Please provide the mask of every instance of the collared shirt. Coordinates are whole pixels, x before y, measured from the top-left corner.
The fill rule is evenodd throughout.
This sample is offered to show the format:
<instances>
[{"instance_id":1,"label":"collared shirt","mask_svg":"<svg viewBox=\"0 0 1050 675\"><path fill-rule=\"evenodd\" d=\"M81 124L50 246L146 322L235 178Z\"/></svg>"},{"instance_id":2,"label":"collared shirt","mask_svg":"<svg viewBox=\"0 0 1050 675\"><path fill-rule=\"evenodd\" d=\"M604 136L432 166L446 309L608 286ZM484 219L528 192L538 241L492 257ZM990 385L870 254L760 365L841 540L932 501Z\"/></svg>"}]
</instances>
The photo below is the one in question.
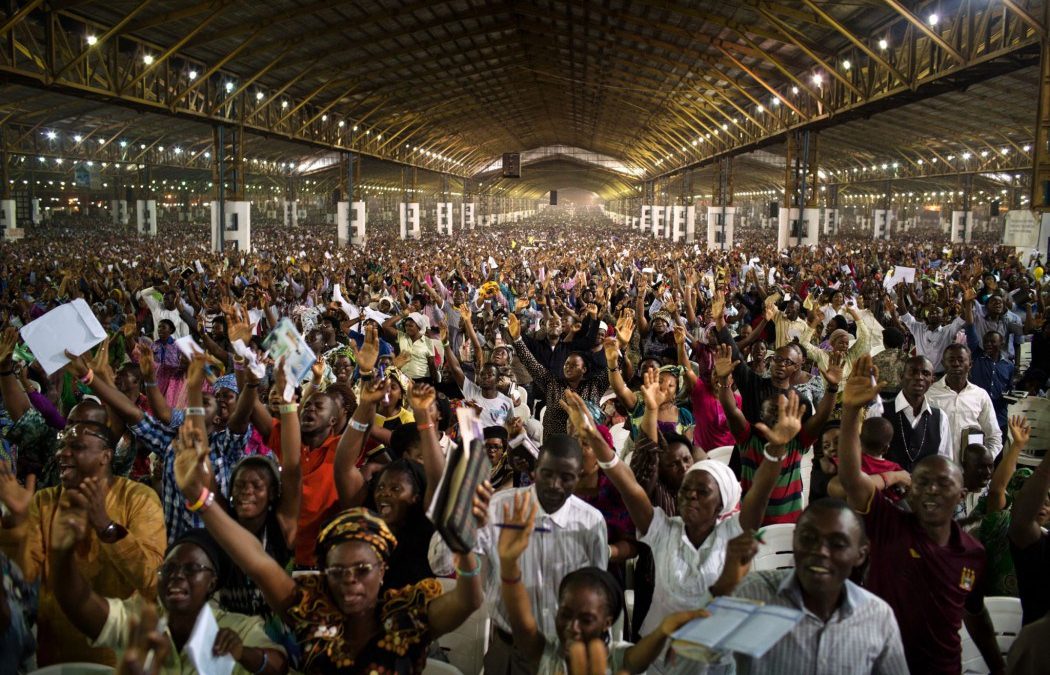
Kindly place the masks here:
<instances>
[{"instance_id":1,"label":"collared shirt","mask_svg":"<svg viewBox=\"0 0 1050 675\"><path fill-rule=\"evenodd\" d=\"M984 434L984 444L994 457L998 455L1002 448L1002 434L996 419L994 407L988 393L982 388L968 382L961 392L956 392L945 384L945 379L941 378L931 386L926 395L927 399L944 412L948 419L951 435L947 437L951 440L954 461L961 464L961 453L963 448L961 436L966 428L980 427Z\"/></svg>"},{"instance_id":2,"label":"collared shirt","mask_svg":"<svg viewBox=\"0 0 1050 675\"><path fill-rule=\"evenodd\" d=\"M435 356L435 342L426 336L421 336L418 340L413 340L405 333L399 330L397 340L401 353L410 353L410 360L401 367L402 373L412 380L429 377L430 373L429 366L429 359Z\"/></svg>"},{"instance_id":3,"label":"collared shirt","mask_svg":"<svg viewBox=\"0 0 1050 675\"><path fill-rule=\"evenodd\" d=\"M93 644L99 647L106 647L122 653L131 639L132 623L138 619L145 603L140 595L136 594L127 599L106 598L108 605L108 615L102 630ZM244 647L275 650L285 653L285 649L271 640L267 635L261 618L223 611L212 601L206 607L211 611L220 630L229 629L236 633ZM170 629L166 629L165 636L169 642L168 656L160 671L160 675L195 675L198 671L184 644L181 652L177 650L171 636ZM248 675L252 673L236 662L232 672L237 675Z\"/></svg>"},{"instance_id":4,"label":"collared shirt","mask_svg":"<svg viewBox=\"0 0 1050 675\"><path fill-rule=\"evenodd\" d=\"M172 410L170 423L166 425L148 413L143 413L143 418L129 429L148 451L163 459L164 465L161 496L164 510L164 517L168 527L168 543L172 542L188 530L204 526L198 514L191 512L186 508L183 496L176 482L174 468L175 453L171 448L171 443L185 419L185 410ZM214 470L216 483L222 495L229 495L232 469L243 456L251 431L250 427L243 434L236 434L227 429L209 433L210 460Z\"/></svg>"},{"instance_id":5,"label":"collared shirt","mask_svg":"<svg viewBox=\"0 0 1050 675\"><path fill-rule=\"evenodd\" d=\"M655 630L666 616L674 612L697 608L704 595L721 574L729 540L743 532L737 514L719 522L699 547L693 545L686 534L684 522L680 516L669 517L661 508L655 507L648 531L637 539L651 548L655 564L655 584L651 607L641 628L641 635L647 635Z\"/></svg>"},{"instance_id":6,"label":"collared shirt","mask_svg":"<svg viewBox=\"0 0 1050 675\"><path fill-rule=\"evenodd\" d=\"M948 324L932 330L924 323L917 320L908 312L900 317L901 321L914 336L916 353L928 359L933 365L935 373L943 372L942 360L945 349L954 342L958 332L964 327L965 323L962 317L958 317Z\"/></svg>"},{"instance_id":7,"label":"collared shirt","mask_svg":"<svg viewBox=\"0 0 1050 675\"><path fill-rule=\"evenodd\" d=\"M869 338L870 348L869 352L873 357L881 353L885 348L883 338L884 327L878 320L874 313L869 309L857 309L861 319L859 323L867 328L869 333L870 339Z\"/></svg>"},{"instance_id":8,"label":"collared shirt","mask_svg":"<svg viewBox=\"0 0 1050 675\"><path fill-rule=\"evenodd\" d=\"M102 543L93 529L88 527L87 539L75 552L76 567L91 588L99 595L122 598L140 592L152 598L156 593L157 571L162 562L165 548L165 526L161 506L154 490L140 483L119 477L114 479L105 497L106 511L115 522L128 530L125 537L112 544ZM16 528L0 529L0 549L17 562L28 581L39 580L41 584L37 622L38 667L63 662L89 662L115 665L112 652L105 649L93 649L86 637L75 628L61 608L52 588L64 580L55 578L50 555L52 531L62 501L63 487L51 487L34 493L26 522Z\"/></svg>"},{"instance_id":9,"label":"collared shirt","mask_svg":"<svg viewBox=\"0 0 1050 675\"><path fill-rule=\"evenodd\" d=\"M807 327L807 323L802 318L797 318L793 321L789 320L782 312L778 312L774 320L775 332L774 347L777 349L791 342L796 338L801 338Z\"/></svg>"},{"instance_id":10,"label":"collared shirt","mask_svg":"<svg viewBox=\"0 0 1050 675\"><path fill-rule=\"evenodd\" d=\"M984 334L993 330L1000 333L1003 338L1003 351L1012 360L1015 355L1015 340L1019 340L1023 334L1023 329L1021 324L1015 316L1008 312L996 319L989 319L986 315L986 308L975 301L973 305L973 324L978 340L983 343Z\"/></svg>"},{"instance_id":11,"label":"collared shirt","mask_svg":"<svg viewBox=\"0 0 1050 675\"><path fill-rule=\"evenodd\" d=\"M528 545L519 562L524 586L541 633L547 636L557 635L554 621L559 602L558 593L560 583L567 574L584 566L595 566L605 569L608 564L607 532L604 518L599 511L571 494L561 508L550 515L538 504L534 530ZM481 565L487 609L496 626L505 632L511 630L501 595L500 566L497 548L504 505L509 509L517 493L530 491L534 501L538 499L535 486L502 491L493 496L490 504L488 524L479 530L475 553L486 558ZM453 572L450 551L436 532L431 541L429 559L435 574L446 576Z\"/></svg>"},{"instance_id":12,"label":"collared shirt","mask_svg":"<svg viewBox=\"0 0 1050 675\"><path fill-rule=\"evenodd\" d=\"M853 364L860 357L870 353L870 344L871 334L864 321L857 324L857 339L846 351L842 377L844 381L848 378L852 370ZM829 364L830 353L821 349L810 341L815 331L809 326L800 339L800 344L808 356L818 367L822 371L826 370Z\"/></svg>"},{"instance_id":13,"label":"collared shirt","mask_svg":"<svg viewBox=\"0 0 1050 675\"><path fill-rule=\"evenodd\" d=\"M966 328L967 342L973 356L969 381L987 391L993 403L995 409L997 422L1001 430L1007 426L1007 402L1003 397L1011 390L1015 365L1001 350L998 360L994 360L986 353L978 340L975 328L971 325Z\"/></svg>"},{"instance_id":14,"label":"collared shirt","mask_svg":"<svg viewBox=\"0 0 1050 675\"><path fill-rule=\"evenodd\" d=\"M899 629L891 608L886 602L848 580L844 584L841 603L826 622L805 607L801 588L793 569L754 572L748 575L735 592L733 596L760 601L766 604L794 608L804 613L801 621L760 659L754 660L746 656L737 656L738 673L742 675L805 673L809 675L907 675L909 670L906 662Z\"/></svg>"},{"instance_id":15,"label":"collared shirt","mask_svg":"<svg viewBox=\"0 0 1050 675\"><path fill-rule=\"evenodd\" d=\"M928 396L924 396L923 403L918 416L915 415L912 406L907 400L902 391L894 398L894 409L905 418L913 430L925 416L932 415L933 407ZM941 439L946 439L950 437L951 431L947 414L942 410L939 429ZM883 415L884 408L880 398L876 398L872 405L868 409L865 417L869 418ZM938 450L938 454L954 461L955 457L952 446L948 443L942 442Z\"/></svg>"}]
</instances>

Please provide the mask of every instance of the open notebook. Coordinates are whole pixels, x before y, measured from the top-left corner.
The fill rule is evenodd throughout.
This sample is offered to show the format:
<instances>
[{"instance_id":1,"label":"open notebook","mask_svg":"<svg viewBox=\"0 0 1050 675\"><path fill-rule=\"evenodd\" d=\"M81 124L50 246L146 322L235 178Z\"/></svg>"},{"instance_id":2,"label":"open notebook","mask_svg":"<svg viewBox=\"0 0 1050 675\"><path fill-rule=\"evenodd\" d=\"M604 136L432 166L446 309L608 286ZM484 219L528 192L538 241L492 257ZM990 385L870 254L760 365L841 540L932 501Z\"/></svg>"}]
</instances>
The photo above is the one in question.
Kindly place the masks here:
<instances>
[{"instance_id":1,"label":"open notebook","mask_svg":"<svg viewBox=\"0 0 1050 675\"><path fill-rule=\"evenodd\" d=\"M710 650L729 651L760 658L801 620L803 613L791 608L759 604L748 600L720 596L706 606L711 616L691 621L672 635L672 645L675 651L683 657L706 660Z\"/></svg>"}]
</instances>

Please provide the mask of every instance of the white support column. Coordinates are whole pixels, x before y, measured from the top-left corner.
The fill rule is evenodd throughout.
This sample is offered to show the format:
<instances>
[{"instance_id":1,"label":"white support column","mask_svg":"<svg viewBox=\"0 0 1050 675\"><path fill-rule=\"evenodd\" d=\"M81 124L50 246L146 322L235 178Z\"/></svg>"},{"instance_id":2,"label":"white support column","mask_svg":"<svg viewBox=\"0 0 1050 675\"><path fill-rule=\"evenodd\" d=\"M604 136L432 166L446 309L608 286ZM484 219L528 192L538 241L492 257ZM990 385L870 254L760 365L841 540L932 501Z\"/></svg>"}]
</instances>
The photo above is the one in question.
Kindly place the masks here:
<instances>
[{"instance_id":1,"label":"white support column","mask_svg":"<svg viewBox=\"0 0 1050 675\"><path fill-rule=\"evenodd\" d=\"M695 243L696 217L696 205L688 205L686 213L685 238L685 243L690 244Z\"/></svg>"},{"instance_id":2,"label":"white support column","mask_svg":"<svg viewBox=\"0 0 1050 675\"><path fill-rule=\"evenodd\" d=\"M798 245L808 246L815 245L819 242L819 209L813 208L801 209L780 207L778 221L778 237L777 242L778 250L783 250Z\"/></svg>"},{"instance_id":3,"label":"white support column","mask_svg":"<svg viewBox=\"0 0 1050 675\"><path fill-rule=\"evenodd\" d=\"M247 252L251 251L251 203L247 201L225 201L225 216L223 220L223 250L227 251L232 250ZM219 201L211 201L211 216L212 250L219 251L219 241L216 235L217 226L219 218Z\"/></svg>"},{"instance_id":4,"label":"white support column","mask_svg":"<svg viewBox=\"0 0 1050 675\"><path fill-rule=\"evenodd\" d=\"M17 227L16 212L16 200L12 199L0 200L0 233L4 240L17 240L24 238L24 230Z\"/></svg>"},{"instance_id":5,"label":"white support column","mask_svg":"<svg viewBox=\"0 0 1050 675\"><path fill-rule=\"evenodd\" d=\"M399 203L399 210L400 232L401 239L406 239L410 237L416 240L420 238L419 202L413 202L411 203Z\"/></svg>"},{"instance_id":6,"label":"white support column","mask_svg":"<svg viewBox=\"0 0 1050 675\"><path fill-rule=\"evenodd\" d=\"M461 229L474 229L475 226L476 202L464 202L461 207Z\"/></svg>"},{"instance_id":7,"label":"white support column","mask_svg":"<svg viewBox=\"0 0 1050 675\"><path fill-rule=\"evenodd\" d=\"M891 235L893 217L894 212L890 210L876 209L872 211L873 233L873 239L889 239Z\"/></svg>"},{"instance_id":8,"label":"white support column","mask_svg":"<svg viewBox=\"0 0 1050 675\"><path fill-rule=\"evenodd\" d=\"M734 237L736 207L709 206L707 210L707 221L706 234L708 251L719 250L728 250L733 247ZM724 209L724 239L721 220L723 216Z\"/></svg>"},{"instance_id":9,"label":"white support column","mask_svg":"<svg viewBox=\"0 0 1050 675\"><path fill-rule=\"evenodd\" d=\"M453 212L453 206L451 202L437 202L437 230L439 234L443 234L451 236L453 232L453 224L452 220Z\"/></svg>"},{"instance_id":10,"label":"white support column","mask_svg":"<svg viewBox=\"0 0 1050 675\"><path fill-rule=\"evenodd\" d=\"M951 218L951 235L950 239L951 243L970 243L972 233L973 221L973 215L972 211L952 211Z\"/></svg>"},{"instance_id":11,"label":"white support column","mask_svg":"<svg viewBox=\"0 0 1050 675\"><path fill-rule=\"evenodd\" d=\"M639 227L640 231L645 232L650 232L652 229L652 205L642 205L640 214Z\"/></svg>"},{"instance_id":12,"label":"white support column","mask_svg":"<svg viewBox=\"0 0 1050 675\"><path fill-rule=\"evenodd\" d=\"M299 201L295 200L290 202L290 224L292 228L297 228L300 214L298 202Z\"/></svg>"},{"instance_id":13,"label":"white support column","mask_svg":"<svg viewBox=\"0 0 1050 675\"><path fill-rule=\"evenodd\" d=\"M366 205L364 201L357 201L350 204L350 242L352 246L359 247L364 247L367 241L367 222Z\"/></svg>"},{"instance_id":14,"label":"white support column","mask_svg":"<svg viewBox=\"0 0 1050 675\"><path fill-rule=\"evenodd\" d=\"M151 236L157 236L157 212L155 200L136 200L136 227L137 231L140 235Z\"/></svg>"},{"instance_id":15,"label":"white support column","mask_svg":"<svg viewBox=\"0 0 1050 675\"><path fill-rule=\"evenodd\" d=\"M828 236L837 234L838 218L838 209L824 209L823 231L824 236Z\"/></svg>"},{"instance_id":16,"label":"white support column","mask_svg":"<svg viewBox=\"0 0 1050 675\"><path fill-rule=\"evenodd\" d=\"M655 238L662 238L664 235L664 226L665 208L662 206L656 205L652 207L652 216L653 220L652 229L652 233Z\"/></svg>"},{"instance_id":17,"label":"white support column","mask_svg":"<svg viewBox=\"0 0 1050 675\"><path fill-rule=\"evenodd\" d=\"M350 241L350 203L345 201L339 201L337 204L336 221L337 239L337 246L342 247L349 245Z\"/></svg>"},{"instance_id":18,"label":"white support column","mask_svg":"<svg viewBox=\"0 0 1050 675\"><path fill-rule=\"evenodd\" d=\"M32 198L31 203L31 222L33 225L37 225L41 224L42 220L41 202L40 198Z\"/></svg>"}]
</instances>

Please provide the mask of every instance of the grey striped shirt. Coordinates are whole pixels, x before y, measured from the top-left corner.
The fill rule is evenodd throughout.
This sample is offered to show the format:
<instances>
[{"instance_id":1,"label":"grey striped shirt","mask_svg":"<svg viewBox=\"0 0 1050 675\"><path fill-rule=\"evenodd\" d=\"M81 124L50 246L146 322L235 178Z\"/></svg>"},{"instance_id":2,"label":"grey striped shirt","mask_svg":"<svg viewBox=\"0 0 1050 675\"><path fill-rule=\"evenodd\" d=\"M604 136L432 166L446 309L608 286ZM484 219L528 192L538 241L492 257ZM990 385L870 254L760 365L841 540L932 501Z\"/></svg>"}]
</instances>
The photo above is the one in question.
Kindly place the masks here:
<instances>
[{"instance_id":1,"label":"grey striped shirt","mask_svg":"<svg viewBox=\"0 0 1050 675\"><path fill-rule=\"evenodd\" d=\"M905 675L909 674L897 622L891 609L885 601L847 580L844 600L828 622L824 622L804 607L801 589L792 569L754 572L748 575L735 592L734 596L797 609L805 613L800 623L759 660L737 655L738 672L742 675L774 674L809 675Z\"/></svg>"}]
</instances>

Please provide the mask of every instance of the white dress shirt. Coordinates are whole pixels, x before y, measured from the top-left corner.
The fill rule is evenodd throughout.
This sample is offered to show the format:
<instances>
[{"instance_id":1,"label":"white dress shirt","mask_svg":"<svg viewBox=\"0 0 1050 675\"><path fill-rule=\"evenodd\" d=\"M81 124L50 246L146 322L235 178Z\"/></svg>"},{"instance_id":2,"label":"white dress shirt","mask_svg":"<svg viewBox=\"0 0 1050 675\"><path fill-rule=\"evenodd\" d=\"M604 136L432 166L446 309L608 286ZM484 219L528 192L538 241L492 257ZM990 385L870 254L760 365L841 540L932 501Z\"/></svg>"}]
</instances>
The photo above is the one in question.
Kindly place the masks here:
<instances>
[{"instance_id":1,"label":"white dress shirt","mask_svg":"<svg viewBox=\"0 0 1050 675\"><path fill-rule=\"evenodd\" d=\"M961 464L961 436L964 429L978 427L983 431L985 447L996 457L1000 452L1003 446L1001 431L998 425L993 404L986 390L968 382L961 392L956 392L945 384L945 380L942 378L933 384L925 396L947 416L951 430L951 441L954 461Z\"/></svg>"},{"instance_id":2,"label":"white dress shirt","mask_svg":"<svg viewBox=\"0 0 1050 675\"><path fill-rule=\"evenodd\" d=\"M561 508L552 514L547 514L541 505L537 510L536 525L526 549L519 561L524 586L541 633L546 636L556 636L555 619L558 608L559 584L568 573L587 566L607 567L609 554L605 519L601 512L575 496L570 496ZM509 633L512 629L502 600L498 542L504 507L512 508L514 495L529 490L537 501L535 486L502 491L494 495L490 503L488 524L479 530L475 553L484 558L481 563L485 601L490 616L498 628ZM449 577L453 571L451 554L440 534L435 533L430 545L429 558L434 574Z\"/></svg>"},{"instance_id":3,"label":"white dress shirt","mask_svg":"<svg viewBox=\"0 0 1050 675\"><path fill-rule=\"evenodd\" d=\"M900 317L901 321L912 334L915 340L916 353L928 359L932 364L936 373L943 372L942 360L945 349L954 342L959 331L965 327L965 322L962 317L958 317L948 324L931 331L926 324L915 319L909 312Z\"/></svg>"},{"instance_id":4,"label":"white dress shirt","mask_svg":"<svg viewBox=\"0 0 1050 675\"><path fill-rule=\"evenodd\" d=\"M931 406L928 392L924 399L918 415L915 415L912 407L901 391L894 400L894 408L898 413L902 413L912 429L915 429L923 414L928 412L932 415L933 408L938 406ZM940 417L939 433L942 440L938 450L938 454L954 461L953 446L947 441L952 433L948 413L942 410ZM866 418L883 415L884 409L881 398L877 397L867 410Z\"/></svg>"}]
</instances>

